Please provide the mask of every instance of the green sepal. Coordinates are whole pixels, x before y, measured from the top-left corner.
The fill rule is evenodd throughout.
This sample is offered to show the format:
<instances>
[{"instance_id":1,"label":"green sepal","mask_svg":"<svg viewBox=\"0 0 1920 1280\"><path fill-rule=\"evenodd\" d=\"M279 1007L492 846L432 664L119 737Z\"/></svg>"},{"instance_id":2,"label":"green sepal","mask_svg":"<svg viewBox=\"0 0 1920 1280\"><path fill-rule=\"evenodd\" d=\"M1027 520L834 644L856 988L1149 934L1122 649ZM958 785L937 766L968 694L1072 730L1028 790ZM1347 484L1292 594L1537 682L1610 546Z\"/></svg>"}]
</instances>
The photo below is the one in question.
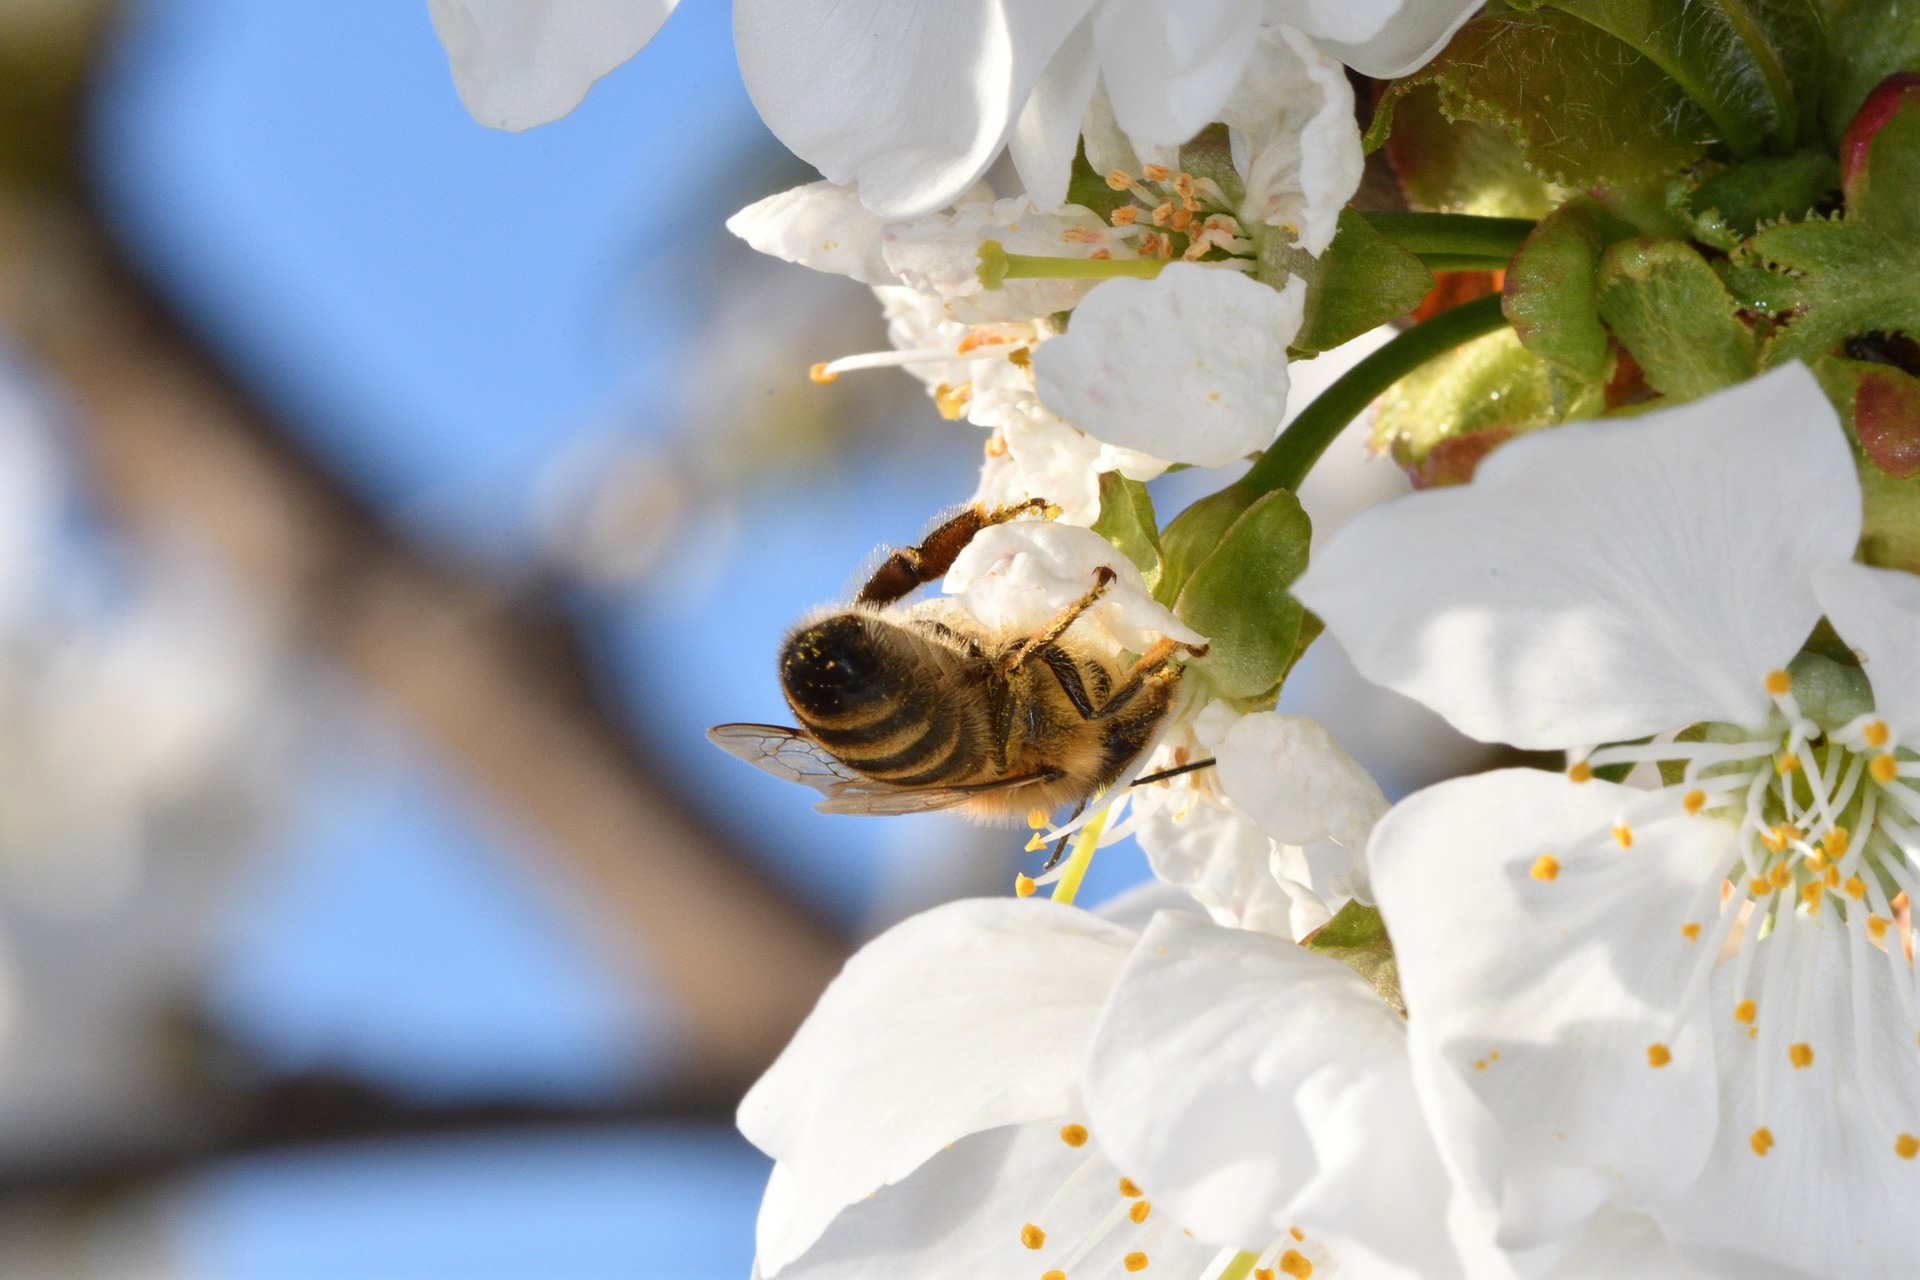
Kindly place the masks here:
<instances>
[{"instance_id":1,"label":"green sepal","mask_svg":"<svg viewBox=\"0 0 1920 1280\"><path fill-rule=\"evenodd\" d=\"M1389 134L1397 99L1423 83L1437 86L1440 110L1449 120L1478 122L1500 127L1515 143L1528 170L1545 181L1580 189L1602 183L1623 183L1675 174L1700 158L1716 134L1710 118L1654 60L1589 23L1556 9L1491 11L1464 25L1440 54L1414 75L1394 83L1381 100L1367 138L1375 146Z\"/></svg>"},{"instance_id":2,"label":"green sepal","mask_svg":"<svg viewBox=\"0 0 1920 1280\"><path fill-rule=\"evenodd\" d=\"M1633 229L1589 197L1579 195L1542 220L1523 243L1507 271L1502 308L1523 345L1536 356L1578 380L1595 383L1607 375L1608 337L1599 315L1597 273L1602 256L1610 245L1633 236Z\"/></svg>"},{"instance_id":3,"label":"green sepal","mask_svg":"<svg viewBox=\"0 0 1920 1280\"><path fill-rule=\"evenodd\" d=\"M1487 447L1555 420L1554 397L1545 363L1521 345L1512 330L1503 328L1445 353L1401 379L1378 400L1372 437L1375 447L1389 449L1395 461L1408 468L1425 469L1434 451L1454 440L1482 436ZM1429 483L1455 482L1458 476L1427 475Z\"/></svg>"},{"instance_id":4,"label":"green sepal","mask_svg":"<svg viewBox=\"0 0 1920 1280\"><path fill-rule=\"evenodd\" d=\"M1857 219L1898 240L1910 243L1920 239L1920 94L1910 90L1902 94L1894 114L1871 136L1865 161L1857 176L1849 175L1848 219Z\"/></svg>"},{"instance_id":5,"label":"green sepal","mask_svg":"<svg viewBox=\"0 0 1920 1280\"><path fill-rule=\"evenodd\" d=\"M1655 63L1711 119L1722 142L1737 156L1792 149L1812 133L1825 57L1824 21L1813 0L1546 0L1555 8L1573 15L1615 38Z\"/></svg>"},{"instance_id":6,"label":"green sepal","mask_svg":"<svg viewBox=\"0 0 1920 1280\"><path fill-rule=\"evenodd\" d=\"M1422 84L1401 96L1392 109L1390 134L1385 140L1387 155L1410 202L1417 208L1484 216L1537 219L1546 215L1556 202L1553 188L1526 168L1521 152L1506 131L1495 125L1471 120L1451 121L1440 111L1437 88Z\"/></svg>"},{"instance_id":7,"label":"green sepal","mask_svg":"<svg viewBox=\"0 0 1920 1280\"><path fill-rule=\"evenodd\" d=\"M1712 174L1681 196L1684 210L1698 241L1729 251L1765 223L1803 219L1839 187L1839 167L1830 154L1810 150L1779 157L1761 157L1733 165Z\"/></svg>"},{"instance_id":8,"label":"green sepal","mask_svg":"<svg viewBox=\"0 0 1920 1280\"><path fill-rule=\"evenodd\" d=\"M1244 181L1233 164L1229 131L1224 124L1215 123L1209 125L1179 149L1179 169L1198 179L1210 179L1221 189L1228 207L1238 209L1245 197Z\"/></svg>"},{"instance_id":9,"label":"green sepal","mask_svg":"<svg viewBox=\"0 0 1920 1280\"><path fill-rule=\"evenodd\" d=\"M1803 715L1830 732L1836 730L1874 708L1874 699L1868 678L1852 654L1846 662L1803 649L1788 665L1792 694Z\"/></svg>"},{"instance_id":10,"label":"green sepal","mask_svg":"<svg viewBox=\"0 0 1920 1280\"><path fill-rule=\"evenodd\" d=\"M1859 219L1815 218L1764 229L1745 244L1737 261L1768 266L1783 274L1772 304L1793 314L1767 344L1764 361L1769 367L1796 358L1809 361L1832 350L1846 338L1876 330L1920 335L1920 244L1894 239Z\"/></svg>"},{"instance_id":11,"label":"green sepal","mask_svg":"<svg viewBox=\"0 0 1920 1280\"><path fill-rule=\"evenodd\" d=\"M1341 962L1356 972L1390 1005L1404 1015L1406 1009L1399 982L1396 957L1383 917L1377 908L1351 900L1323 926L1308 939L1305 945L1310 950Z\"/></svg>"},{"instance_id":12,"label":"green sepal","mask_svg":"<svg viewBox=\"0 0 1920 1280\"><path fill-rule=\"evenodd\" d=\"M1131 561L1141 572L1150 591L1155 587L1161 571L1161 554L1157 524L1150 494L1143 483L1126 478L1115 470L1099 475L1099 515L1091 527Z\"/></svg>"},{"instance_id":13,"label":"green sepal","mask_svg":"<svg viewBox=\"0 0 1920 1280\"><path fill-rule=\"evenodd\" d=\"M1759 360L1753 332L1737 317L1737 305L1718 275L1697 250L1680 241L1641 239L1618 242L1603 255L1599 278L1599 315L1640 365L1651 387L1672 399L1691 400L1753 376Z\"/></svg>"},{"instance_id":14,"label":"green sepal","mask_svg":"<svg viewBox=\"0 0 1920 1280\"><path fill-rule=\"evenodd\" d=\"M1262 491L1241 481L1226 487L1194 502L1170 521L1160 533L1161 571L1154 589L1154 598L1170 608L1196 567L1218 547L1229 528L1261 495Z\"/></svg>"},{"instance_id":15,"label":"green sepal","mask_svg":"<svg viewBox=\"0 0 1920 1280\"><path fill-rule=\"evenodd\" d=\"M1180 590L1173 609L1178 617L1208 638L1209 652L1193 663L1216 695L1234 700L1258 697L1276 688L1295 659L1304 610L1286 589L1306 568L1312 525L1294 493L1274 489L1247 507L1225 532L1216 548L1197 565Z\"/></svg>"},{"instance_id":16,"label":"green sepal","mask_svg":"<svg viewBox=\"0 0 1920 1280\"><path fill-rule=\"evenodd\" d=\"M1859 443L1856 416L1856 403L1862 380L1879 376L1883 366L1822 356L1810 365L1847 432L1856 462L1856 474L1862 490L1862 532L1857 554L1868 564L1920 573L1920 475L1899 478L1874 463Z\"/></svg>"},{"instance_id":17,"label":"green sepal","mask_svg":"<svg viewBox=\"0 0 1920 1280\"><path fill-rule=\"evenodd\" d=\"M1854 0L1835 5L1829 24L1822 122L1828 140L1836 144L1870 92L1888 76L1903 71L1920 71L1920 7L1911 0Z\"/></svg>"},{"instance_id":18,"label":"green sepal","mask_svg":"<svg viewBox=\"0 0 1920 1280\"><path fill-rule=\"evenodd\" d=\"M1384 236L1353 209L1341 211L1335 237L1317 259L1276 233L1264 235L1256 277L1277 288L1291 275L1303 279L1308 287L1302 326L1293 340L1290 354L1301 357L1328 350L1412 311L1433 287L1435 279L1415 255Z\"/></svg>"}]
</instances>

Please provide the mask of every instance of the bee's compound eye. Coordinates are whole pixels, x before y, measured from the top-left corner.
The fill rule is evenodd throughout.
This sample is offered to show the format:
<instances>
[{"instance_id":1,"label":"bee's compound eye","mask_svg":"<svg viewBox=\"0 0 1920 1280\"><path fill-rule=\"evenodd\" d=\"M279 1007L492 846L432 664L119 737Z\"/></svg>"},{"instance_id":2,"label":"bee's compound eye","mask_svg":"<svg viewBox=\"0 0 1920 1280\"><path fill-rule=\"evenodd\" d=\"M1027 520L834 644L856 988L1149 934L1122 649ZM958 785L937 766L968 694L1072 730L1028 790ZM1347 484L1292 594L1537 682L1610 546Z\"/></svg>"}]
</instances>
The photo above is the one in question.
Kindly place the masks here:
<instances>
[{"instance_id":1,"label":"bee's compound eye","mask_svg":"<svg viewBox=\"0 0 1920 1280\"><path fill-rule=\"evenodd\" d=\"M889 692L880 657L862 619L847 614L822 620L795 633L782 653L780 673L786 693L799 709L818 715L841 714L886 698Z\"/></svg>"}]
</instances>

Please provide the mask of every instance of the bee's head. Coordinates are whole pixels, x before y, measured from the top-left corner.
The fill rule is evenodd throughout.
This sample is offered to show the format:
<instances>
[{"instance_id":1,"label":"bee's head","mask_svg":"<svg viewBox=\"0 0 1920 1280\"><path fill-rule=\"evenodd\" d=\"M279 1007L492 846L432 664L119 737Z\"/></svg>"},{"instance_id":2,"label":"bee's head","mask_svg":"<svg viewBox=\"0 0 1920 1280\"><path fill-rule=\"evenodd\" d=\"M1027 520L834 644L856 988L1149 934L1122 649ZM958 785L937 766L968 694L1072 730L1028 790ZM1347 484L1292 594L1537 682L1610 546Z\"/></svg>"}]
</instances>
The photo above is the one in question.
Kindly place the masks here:
<instances>
[{"instance_id":1,"label":"bee's head","mask_svg":"<svg viewBox=\"0 0 1920 1280\"><path fill-rule=\"evenodd\" d=\"M896 681L880 645L890 624L854 613L838 613L801 627L790 636L780 656L780 679L789 701L803 716L830 719L847 716L890 700L896 691Z\"/></svg>"}]
</instances>

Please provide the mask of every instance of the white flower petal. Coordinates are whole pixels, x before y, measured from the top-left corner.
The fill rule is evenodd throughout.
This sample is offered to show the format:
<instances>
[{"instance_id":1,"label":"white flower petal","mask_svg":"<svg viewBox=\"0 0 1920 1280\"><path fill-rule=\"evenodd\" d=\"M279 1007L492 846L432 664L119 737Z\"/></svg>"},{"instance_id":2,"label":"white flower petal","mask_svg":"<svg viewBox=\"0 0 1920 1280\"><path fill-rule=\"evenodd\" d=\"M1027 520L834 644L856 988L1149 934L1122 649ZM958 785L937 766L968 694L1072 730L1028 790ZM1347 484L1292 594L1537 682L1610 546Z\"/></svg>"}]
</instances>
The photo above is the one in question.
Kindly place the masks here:
<instances>
[{"instance_id":1,"label":"white flower petal","mask_svg":"<svg viewBox=\"0 0 1920 1280\"><path fill-rule=\"evenodd\" d=\"M790 1192L764 1204L757 1235L761 1264L770 1274L805 1251L843 1208L908 1175L942 1148L973 1132L1065 1113L1077 1105L1076 1074L1094 1019L1135 935L1076 909L1041 900L987 899L952 903L911 918L863 947L834 981L787 1048L741 1102L737 1119L742 1133L791 1172Z\"/></svg>"},{"instance_id":2,"label":"white flower petal","mask_svg":"<svg viewBox=\"0 0 1920 1280\"><path fill-rule=\"evenodd\" d=\"M1920 578L1902 571L1874 568L1850 562L1836 562L1818 570L1813 585L1820 607L1845 641L1864 656L1863 668L1872 684L1877 713L1899 731L1907 745L1920 745L1920 646Z\"/></svg>"},{"instance_id":3,"label":"white flower petal","mask_svg":"<svg viewBox=\"0 0 1920 1280\"><path fill-rule=\"evenodd\" d=\"M1630 1205L1657 1203L1689 1187L1706 1160L1716 1132L1714 1057L1703 991L1682 1009L1690 971L1700 952L1680 931L1692 912L1718 909L1698 902L1702 886L1717 884L1734 827L1711 817L1674 818L1633 830L1631 849L1620 848L1608 832L1622 808L1644 793L1598 781L1578 785L1557 774L1517 768L1444 783L1403 800L1378 824L1367 851L1373 887L1395 943L1417 1076L1443 1151L1456 1176L1500 1216L1502 1245L1530 1249L1574 1229L1609 1201ZM1649 1045L1663 1044L1671 1059L1657 1069L1650 1065Z\"/></svg>"},{"instance_id":4,"label":"white flower petal","mask_svg":"<svg viewBox=\"0 0 1920 1280\"><path fill-rule=\"evenodd\" d=\"M1041 1251L1027 1250L1019 1240L1020 1228L1037 1217L1058 1188L1089 1158L1089 1148L1068 1148L1057 1136L1063 1116L1050 1122L1002 1128L964 1138L932 1157L908 1179L846 1209L810 1251L778 1273L788 1280L876 1280L877 1276L925 1280L971 1280L999 1276L1037 1277L1060 1262L1075 1243L1094 1229L1118 1197L1114 1179L1104 1178L1070 1198L1046 1222L1047 1243ZM1152 1275L1198 1276L1216 1252L1175 1231L1157 1231L1149 1258ZM1146 1224L1123 1223L1074 1270L1085 1275L1124 1275L1120 1260L1159 1225L1152 1217ZM771 1280L764 1256L759 1269Z\"/></svg>"},{"instance_id":5,"label":"white flower petal","mask_svg":"<svg viewBox=\"0 0 1920 1280\"><path fill-rule=\"evenodd\" d=\"M904 6L881 0L738 0L733 14L736 46L746 87L761 116L779 139L833 182L857 183L862 200L882 218L913 219L950 204L985 172L1003 147L1031 90L1094 0L993 0L937 6Z\"/></svg>"},{"instance_id":6,"label":"white flower petal","mask_svg":"<svg viewBox=\"0 0 1920 1280\"><path fill-rule=\"evenodd\" d=\"M1163 0L1104 0L1095 19L1094 37L1102 73L1115 117L1125 132L1150 143L1181 145L1213 120L1238 82L1252 45L1259 16L1258 6L1246 0L1192 0L1176 5Z\"/></svg>"},{"instance_id":7,"label":"white flower petal","mask_svg":"<svg viewBox=\"0 0 1920 1280\"><path fill-rule=\"evenodd\" d=\"M765 198L741 210L727 220L726 227L758 251L817 270L843 275L872 286L894 286L899 283L880 252L885 224L862 205L855 189L823 181L797 187Z\"/></svg>"},{"instance_id":8,"label":"white flower petal","mask_svg":"<svg viewBox=\"0 0 1920 1280\"><path fill-rule=\"evenodd\" d=\"M1103 538L1089 530L1048 521L1018 520L990 527L977 534L956 559L941 587L983 624L1018 632L1037 630L1092 589L1098 567L1112 568L1115 578L1099 602L1075 622L1075 635L1104 634L1116 647L1140 654L1161 636L1196 645L1205 641L1150 596L1138 569Z\"/></svg>"},{"instance_id":9,"label":"white flower petal","mask_svg":"<svg viewBox=\"0 0 1920 1280\"><path fill-rule=\"evenodd\" d=\"M673 10L677 0L469 0L427 0L433 27L447 53L458 94L475 121L492 128L516 132L563 117L580 103L594 82L627 60L647 44Z\"/></svg>"},{"instance_id":10,"label":"white flower petal","mask_svg":"<svg viewBox=\"0 0 1920 1280\"><path fill-rule=\"evenodd\" d=\"M1229 269L1174 262L1152 280L1110 279L1088 294L1075 312L1068 332L1041 345L1032 356L1036 387L1044 405L1098 440L1161 458L1203 466L1220 466L1271 444L1283 419L1287 395L1286 349L1301 324L1306 286L1296 279L1277 291Z\"/></svg>"},{"instance_id":11,"label":"white flower petal","mask_svg":"<svg viewBox=\"0 0 1920 1280\"><path fill-rule=\"evenodd\" d=\"M1088 1057L1086 1100L1091 1123L1109 1156L1201 1240L1256 1249L1292 1226L1326 1240L1345 1272L1372 1257L1429 1278L1450 1275L1446 1225L1448 1185L1418 1108L1400 1018L1352 970L1283 940L1164 914L1145 930L1099 1023Z\"/></svg>"},{"instance_id":12,"label":"white flower petal","mask_svg":"<svg viewBox=\"0 0 1920 1280\"><path fill-rule=\"evenodd\" d=\"M1098 81L1098 68L1093 49L1092 20L1089 16L1067 37L1026 101L1009 139L1009 154L1029 198L1040 211L1052 210L1065 203L1080 130Z\"/></svg>"},{"instance_id":13,"label":"white flower petal","mask_svg":"<svg viewBox=\"0 0 1920 1280\"><path fill-rule=\"evenodd\" d=\"M1294 897L1273 873L1273 841L1241 813L1184 795L1185 803L1170 802L1144 788L1132 801L1139 811L1135 837L1157 878L1190 893L1219 924L1293 938Z\"/></svg>"},{"instance_id":14,"label":"white flower petal","mask_svg":"<svg viewBox=\"0 0 1920 1280\"><path fill-rule=\"evenodd\" d=\"M1263 0L1267 20L1296 27L1322 44L1365 42L1381 36L1406 18L1406 0Z\"/></svg>"},{"instance_id":15,"label":"white flower petal","mask_svg":"<svg viewBox=\"0 0 1920 1280\"><path fill-rule=\"evenodd\" d=\"M987 290L979 278L979 247L985 239L997 240L1009 253L1064 258L1086 258L1103 248L1126 247L1116 231L1087 209L1066 205L1054 213L1039 213L1024 195L984 204L963 205L950 212L886 226L881 250L889 271L906 285L937 295L946 305L949 317L967 324L1032 321L1076 306L1098 282L1066 279L1012 279L996 290Z\"/></svg>"},{"instance_id":16,"label":"white flower petal","mask_svg":"<svg viewBox=\"0 0 1920 1280\"><path fill-rule=\"evenodd\" d=\"M1405 76L1429 62L1482 6L1475 0L1409 0L1398 6L1395 15L1370 36L1355 34L1361 23L1286 19L1317 37L1320 46L1357 71L1379 80ZM1312 9L1324 17L1350 9L1342 0L1293 0L1303 9ZM1378 12L1378 3L1351 7L1367 13Z\"/></svg>"},{"instance_id":17,"label":"white flower petal","mask_svg":"<svg viewBox=\"0 0 1920 1280\"><path fill-rule=\"evenodd\" d=\"M1796 363L1693 403L1632 420L1568 425L1519 439L1491 455L1468 486L1414 494L1360 515L1329 542L1292 590L1329 625L1365 677L1421 701L1473 737L1539 749L1630 739L1708 719L1756 725L1771 711L1763 678L1790 659L1820 614L1809 580L1814 568L1850 557L1860 530L1860 497L1853 461L1836 417L1809 371Z\"/></svg>"},{"instance_id":18,"label":"white flower petal","mask_svg":"<svg viewBox=\"0 0 1920 1280\"><path fill-rule=\"evenodd\" d=\"M1913 1276L1920 1247L1920 1159L1899 1157L1894 1147L1899 1133L1920 1135L1920 1067L1913 1031L1882 952L1856 938L1829 912L1794 918L1790 927L1818 931L1804 953L1810 972L1795 977L1813 988L1792 1038L1813 1046L1813 1062L1805 1070L1772 1070L1763 1109L1755 1076L1760 1047L1777 1045L1770 1037L1750 1038L1747 1028L1722 1012L1714 1021L1722 1075L1720 1141L1694 1189L1658 1214L1676 1240L1755 1256L1811 1274L1885 1280ZM1717 975L1715 1009L1724 1011L1734 1004L1731 966ZM1764 1158L1754 1155L1750 1136L1764 1124L1774 1143ZM1793 1016L1790 1001L1765 1000L1762 1015ZM1761 945L1777 945L1778 929Z\"/></svg>"},{"instance_id":19,"label":"white flower petal","mask_svg":"<svg viewBox=\"0 0 1920 1280\"><path fill-rule=\"evenodd\" d=\"M1543 1280L1806 1280L1806 1273L1771 1264L1748 1254L1716 1257L1691 1256L1666 1238L1646 1214L1611 1209L1597 1215L1579 1242L1547 1273Z\"/></svg>"},{"instance_id":20,"label":"white flower petal","mask_svg":"<svg viewBox=\"0 0 1920 1280\"><path fill-rule=\"evenodd\" d=\"M1355 119L1352 89L1340 64L1319 51L1299 30L1277 25L1262 32L1243 79L1219 117L1227 125L1235 166L1247 186L1240 212L1248 220L1296 227L1300 246L1316 256L1333 240L1340 212L1358 188L1364 168L1363 146Z\"/></svg>"},{"instance_id":21,"label":"white flower petal","mask_svg":"<svg viewBox=\"0 0 1920 1280\"><path fill-rule=\"evenodd\" d=\"M1269 837L1284 844L1303 846L1328 838L1350 849L1362 848L1370 831L1388 807L1373 777L1347 754L1324 725L1312 718L1265 711L1240 717L1214 750L1221 783L1228 795L1255 820Z\"/></svg>"}]
</instances>

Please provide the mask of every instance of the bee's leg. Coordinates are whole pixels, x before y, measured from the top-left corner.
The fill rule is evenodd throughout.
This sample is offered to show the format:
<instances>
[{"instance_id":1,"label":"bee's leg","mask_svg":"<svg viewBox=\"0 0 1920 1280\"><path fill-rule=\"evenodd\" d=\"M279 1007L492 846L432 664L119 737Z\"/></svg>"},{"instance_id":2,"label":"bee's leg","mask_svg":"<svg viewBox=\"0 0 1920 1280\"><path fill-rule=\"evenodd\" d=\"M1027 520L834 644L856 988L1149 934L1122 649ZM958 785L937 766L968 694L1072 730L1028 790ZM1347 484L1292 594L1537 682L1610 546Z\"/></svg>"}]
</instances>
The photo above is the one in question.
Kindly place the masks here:
<instances>
[{"instance_id":1,"label":"bee's leg","mask_svg":"<svg viewBox=\"0 0 1920 1280\"><path fill-rule=\"evenodd\" d=\"M872 575L857 597L857 602L883 605L897 601L924 584L944 575L964 548L981 530L1031 512L1053 510L1045 499L1034 498L1021 503L990 509L974 503L931 531L915 546L894 550Z\"/></svg>"},{"instance_id":2,"label":"bee's leg","mask_svg":"<svg viewBox=\"0 0 1920 1280\"><path fill-rule=\"evenodd\" d=\"M1102 564L1096 571L1094 586L1083 596L1065 609L1045 626L1024 642L1021 647L1003 661L1003 668L1010 671L1022 665L1036 654L1051 648L1072 623L1103 596L1116 577L1115 570Z\"/></svg>"},{"instance_id":3,"label":"bee's leg","mask_svg":"<svg viewBox=\"0 0 1920 1280\"><path fill-rule=\"evenodd\" d=\"M1074 833L1069 833L1062 836L1054 843L1046 861L1040 869L1041 874L1051 871L1059 862ZM1071 822L1079 817L1085 807L1085 800L1076 805L1067 821Z\"/></svg>"},{"instance_id":4,"label":"bee's leg","mask_svg":"<svg viewBox=\"0 0 1920 1280\"><path fill-rule=\"evenodd\" d=\"M1194 657L1203 656L1207 651L1207 646L1197 646L1163 638L1155 643L1140 659L1103 705L1090 714L1082 713L1090 720L1105 720L1123 710L1144 688L1170 670L1173 657L1178 650L1185 650Z\"/></svg>"}]
</instances>

